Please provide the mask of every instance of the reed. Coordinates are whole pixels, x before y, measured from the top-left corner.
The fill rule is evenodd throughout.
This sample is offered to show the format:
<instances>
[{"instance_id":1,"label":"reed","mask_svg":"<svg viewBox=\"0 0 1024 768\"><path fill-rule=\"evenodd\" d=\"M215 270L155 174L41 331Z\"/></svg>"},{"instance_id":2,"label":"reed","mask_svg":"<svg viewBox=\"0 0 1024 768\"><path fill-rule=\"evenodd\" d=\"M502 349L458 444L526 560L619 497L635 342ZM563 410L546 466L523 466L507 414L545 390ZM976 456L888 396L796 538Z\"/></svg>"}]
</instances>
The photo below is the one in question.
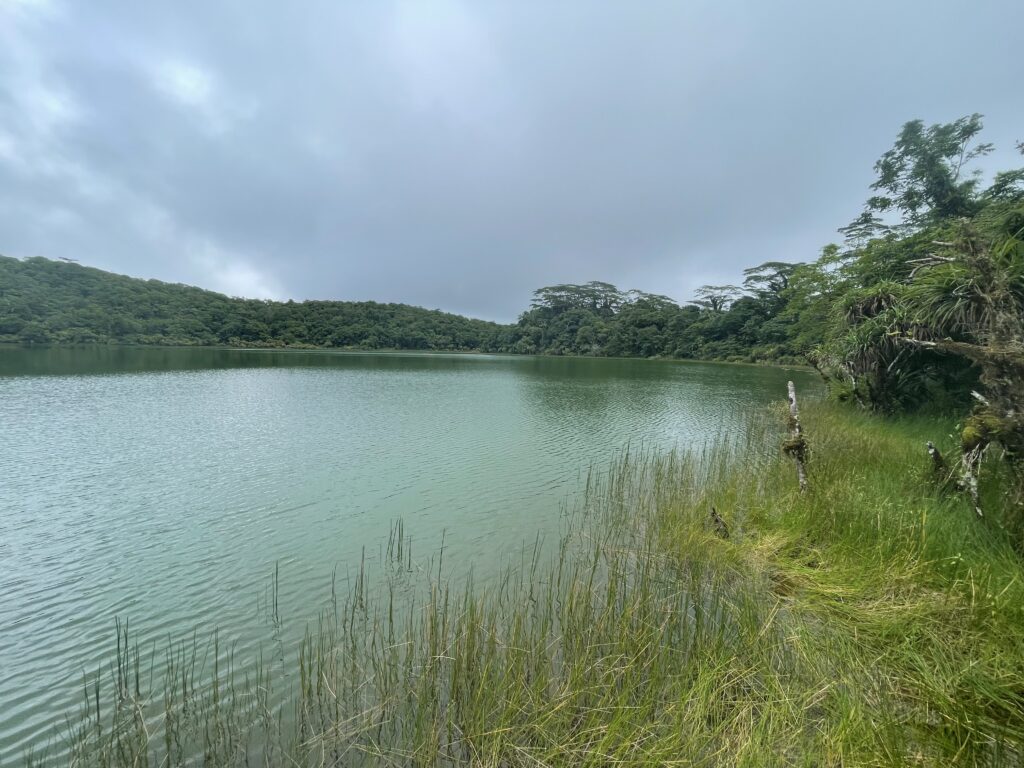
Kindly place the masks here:
<instances>
[{"instance_id":1,"label":"reed","mask_svg":"<svg viewBox=\"0 0 1024 768\"><path fill-rule=\"evenodd\" d=\"M808 491L800 493L789 459L778 449L786 425L782 411L751 419L748 429L688 454L626 449L611 467L588 474L582 502L570 513L557 547L537 542L518 565L486 583L444 581L441 563L416 571L402 524L393 529L378 574L363 564L348 593L308 628L288 678L258 662L240 671L217 636L167 648L158 675L121 626L112 667L87 678L80 715L69 720L63 748L27 759L31 765L119 766L238 765L580 766L633 765L775 766L1022 765L1024 757L1024 569L999 516L979 522L962 499L945 496L931 484L925 442L940 433L938 421L885 421L810 402L800 413L807 442ZM985 489L990 509L1000 508L1000 480L994 475ZM713 505L731 533L724 539L708 519Z\"/></svg>"}]
</instances>

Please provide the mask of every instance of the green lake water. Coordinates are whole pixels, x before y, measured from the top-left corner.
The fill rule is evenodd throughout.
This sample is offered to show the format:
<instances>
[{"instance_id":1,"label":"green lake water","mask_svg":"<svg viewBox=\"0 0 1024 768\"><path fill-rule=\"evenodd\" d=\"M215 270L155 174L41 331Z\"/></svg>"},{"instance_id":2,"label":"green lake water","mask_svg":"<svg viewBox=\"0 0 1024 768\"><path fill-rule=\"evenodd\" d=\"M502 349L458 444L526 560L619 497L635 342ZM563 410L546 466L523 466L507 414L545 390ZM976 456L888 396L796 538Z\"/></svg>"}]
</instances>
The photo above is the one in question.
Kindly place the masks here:
<instances>
[{"instance_id":1,"label":"green lake water","mask_svg":"<svg viewBox=\"0 0 1024 768\"><path fill-rule=\"evenodd\" d=\"M444 564L453 569L493 570L541 537L557 536L561 511L571 504L589 467L601 468L625 446L696 447L740 426L751 410L784 398L787 378L809 392L818 388L814 375L800 370L664 361L464 355L362 354L194 349L0 347L0 764L8 764L45 739L80 702L82 673L110 663L116 618L127 619L142 644L205 635L216 628L239 657L253 656L275 641L289 654L305 628L330 602L332 572L342 580L378 556L394 522L400 518L416 552L428 555L444 544ZM282 630L275 637L258 607L276 563L280 569L279 610Z\"/></svg>"}]
</instances>

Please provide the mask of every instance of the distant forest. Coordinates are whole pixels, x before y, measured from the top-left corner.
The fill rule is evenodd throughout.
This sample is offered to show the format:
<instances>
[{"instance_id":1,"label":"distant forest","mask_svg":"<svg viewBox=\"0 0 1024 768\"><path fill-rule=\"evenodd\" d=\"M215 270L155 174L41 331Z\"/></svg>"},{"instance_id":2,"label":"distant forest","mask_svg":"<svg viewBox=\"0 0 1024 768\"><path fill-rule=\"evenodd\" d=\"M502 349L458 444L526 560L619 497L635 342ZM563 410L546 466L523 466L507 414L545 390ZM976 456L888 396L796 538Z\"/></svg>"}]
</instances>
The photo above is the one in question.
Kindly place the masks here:
<instances>
[{"instance_id":1,"label":"distant forest","mask_svg":"<svg viewBox=\"0 0 1024 768\"><path fill-rule=\"evenodd\" d=\"M665 296L620 289L603 281L538 288L531 305L513 325L503 325L400 304L332 301L277 302L233 298L192 287L126 277L58 260L0 258L0 343L211 345L506 352L527 354L664 357L759 362L810 362L844 395L873 408L897 410L934 393L965 392L985 369L984 347L998 347L1012 366L1024 341L1024 168L1000 172L986 188L970 165L993 148L980 140L982 117L973 114L950 123L927 126L916 120L904 125L893 147L875 164L877 178L862 214L842 230L844 244L826 246L815 261L772 260L747 269L736 285L702 286L693 301L681 305Z\"/></svg>"},{"instance_id":2,"label":"distant forest","mask_svg":"<svg viewBox=\"0 0 1024 768\"><path fill-rule=\"evenodd\" d=\"M729 288L701 289L702 299L682 307L667 297L621 289L604 282L538 288L531 306L514 325L504 325L402 304L334 301L281 302L235 298L189 286L122 276L69 262L36 257L21 260L0 256L0 343L55 344L225 345L247 347L314 347L373 350L380 349L505 352L529 354L704 358L746 360L795 359L800 353L789 343L784 324L770 324L793 265L771 263L751 272L747 280L749 296Z\"/></svg>"},{"instance_id":3,"label":"distant forest","mask_svg":"<svg viewBox=\"0 0 1024 768\"><path fill-rule=\"evenodd\" d=\"M401 304L334 301L279 302L236 298L188 286L122 276L68 262L35 257L21 260L0 256L0 342L79 344L227 345L249 347L324 347L374 349L445 350L482 350L502 328L498 324Z\"/></svg>"}]
</instances>

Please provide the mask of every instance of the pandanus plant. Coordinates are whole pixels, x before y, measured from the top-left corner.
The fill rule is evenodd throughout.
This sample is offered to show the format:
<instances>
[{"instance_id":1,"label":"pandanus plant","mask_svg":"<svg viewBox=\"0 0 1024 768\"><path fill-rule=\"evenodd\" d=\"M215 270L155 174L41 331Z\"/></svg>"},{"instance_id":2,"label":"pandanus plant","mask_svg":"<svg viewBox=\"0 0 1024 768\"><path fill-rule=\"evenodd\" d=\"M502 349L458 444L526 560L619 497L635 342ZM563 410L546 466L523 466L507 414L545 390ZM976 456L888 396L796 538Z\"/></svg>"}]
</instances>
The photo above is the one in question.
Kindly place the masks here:
<instances>
[{"instance_id":1,"label":"pandanus plant","mask_svg":"<svg viewBox=\"0 0 1024 768\"><path fill-rule=\"evenodd\" d=\"M966 358L979 370L980 392L974 392L976 404L961 433L963 456L963 477L961 483L970 493L979 516L982 512L977 489L977 476L983 457L992 446L1000 447L1015 479L1012 504L1024 505L1024 206L1018 206L993 220L980 222L958 221L951 227L949 240L936 241L936 252L917 261L904 299L914 322L912 332L898 335L901 341L911 347L923 347Z\"/></svg>"}]
</instances>

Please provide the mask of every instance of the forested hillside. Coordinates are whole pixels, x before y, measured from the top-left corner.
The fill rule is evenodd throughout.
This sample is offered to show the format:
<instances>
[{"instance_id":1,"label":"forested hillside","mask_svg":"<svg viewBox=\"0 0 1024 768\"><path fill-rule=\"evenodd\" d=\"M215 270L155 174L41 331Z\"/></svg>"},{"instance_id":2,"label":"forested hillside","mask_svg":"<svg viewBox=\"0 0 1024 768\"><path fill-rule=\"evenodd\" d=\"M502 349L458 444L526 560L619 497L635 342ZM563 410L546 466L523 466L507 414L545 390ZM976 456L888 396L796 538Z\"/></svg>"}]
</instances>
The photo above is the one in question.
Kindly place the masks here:
<instances>
[{"instance_id":1,"label":"forested hillside","mask_svg":"<svg viewBox=\"0 0 1024 768\"><path fill-rule=\"evenodd\" d=\"M130 278L71 263L35 258L20 260L0 256L0 342L43 343L115 343L172 345L313 346L374 349L391 348L418 350L479 350L499 328L496 324L402 304L333 301L281 302L239 299L188 286Z\"/></svg>"}]
</instances>

